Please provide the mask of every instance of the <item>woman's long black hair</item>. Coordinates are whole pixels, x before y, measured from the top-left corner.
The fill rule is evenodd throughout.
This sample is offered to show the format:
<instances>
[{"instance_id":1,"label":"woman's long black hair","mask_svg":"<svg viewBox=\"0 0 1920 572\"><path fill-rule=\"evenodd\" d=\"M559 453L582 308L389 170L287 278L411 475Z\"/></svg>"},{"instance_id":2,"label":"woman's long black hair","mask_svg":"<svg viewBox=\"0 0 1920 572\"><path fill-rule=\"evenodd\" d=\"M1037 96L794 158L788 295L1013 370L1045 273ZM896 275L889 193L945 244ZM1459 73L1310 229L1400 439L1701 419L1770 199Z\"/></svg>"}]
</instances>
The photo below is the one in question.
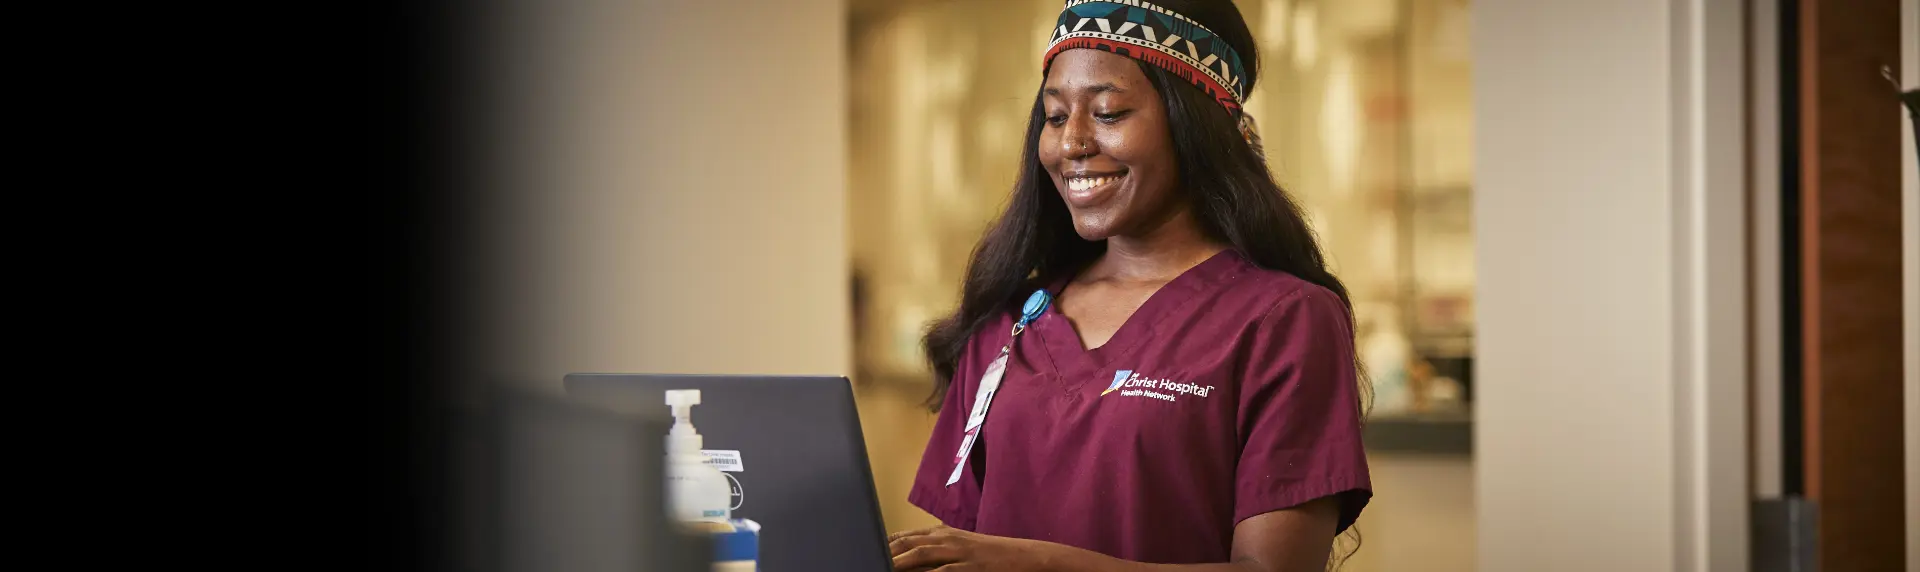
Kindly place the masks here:
<instances>
[{"instance_id":1,"label":"woman's long black hair","mask_svg":"<svg viewBox=\"0 0 1920 572\"><path fill-rule=\"evenodd\" d=\"M1328 269L1320 248L1297 203L1276 183L1266 164L1238 128L1238 118L1200 90L1158 67L1139 61L1139 67L1159 93L1167 109L1169 129L1180 173L1180 191L1187 197L1203 233L1228 244L1261 268L1282 271L1334 292L1348 308L1349 331L1353 331L1352 303L1346 288ZM1018 175L1007 210L986 233L974 251L966 273L960 305L954 313L934 323L922 341L936 377L927 405L937 412L943 402L968 340L999 314L1018 311L1028 292L1078 271L1104 253L1106 243L1080 239L1067 208L1039 158L1038 141L1046 124L1042 95L1036 90ZM1244 60L1249 93L1257 82L1258 56L1253 38L1237 8L1228 0L1156 0L1156 3L1205 24L1234 48ZM1363 416L1371 401L1371 388L1356 358ZM1330 568L1352 554L1351 550L1330 562ZM1358 547L1358 531L1350 527L1355 551Z\"/></svg>"}]
</instances>

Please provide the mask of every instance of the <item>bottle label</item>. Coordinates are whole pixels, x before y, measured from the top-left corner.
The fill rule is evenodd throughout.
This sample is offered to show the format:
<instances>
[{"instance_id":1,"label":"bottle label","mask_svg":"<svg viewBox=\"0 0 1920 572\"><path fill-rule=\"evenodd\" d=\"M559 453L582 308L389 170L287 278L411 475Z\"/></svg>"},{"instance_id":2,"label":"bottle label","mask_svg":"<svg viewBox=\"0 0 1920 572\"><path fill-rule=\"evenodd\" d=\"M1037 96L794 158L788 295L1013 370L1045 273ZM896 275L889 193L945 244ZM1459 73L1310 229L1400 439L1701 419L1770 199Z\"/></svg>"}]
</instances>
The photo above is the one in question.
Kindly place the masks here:
<instances>
[{"instance_id":1,"label":"bottle label","mask_svg":"<svg viewBox=\"0 0 1920 572\"><path fill-rule=\"evenodd\" d=\"M740 452L736 450L701 450L707 457L706 464L722 472L743 472L744 468Z\"/></svg>"}]
</instances>

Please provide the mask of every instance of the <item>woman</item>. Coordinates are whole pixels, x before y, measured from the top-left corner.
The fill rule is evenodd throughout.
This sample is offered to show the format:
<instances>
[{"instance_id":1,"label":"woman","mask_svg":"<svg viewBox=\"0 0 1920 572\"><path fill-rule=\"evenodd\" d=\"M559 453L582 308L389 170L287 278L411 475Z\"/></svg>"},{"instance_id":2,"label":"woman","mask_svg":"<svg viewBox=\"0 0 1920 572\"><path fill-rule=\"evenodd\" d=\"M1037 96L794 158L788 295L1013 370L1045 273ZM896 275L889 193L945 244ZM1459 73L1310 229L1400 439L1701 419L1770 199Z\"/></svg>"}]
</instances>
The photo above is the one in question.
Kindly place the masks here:
<instances>
[{"instance_id":1,"label":"woman","mask_svg":"<svg viewBox=\"0 0 1920 572\"><path fill-rule=\"evenodd\" d=\"M1229 0L1068 1L1043 62L1044 80L1033 108L1021 168L1009 207L974 251L958 312L935 325L923 342L938 379L930 404L940 414L909 499L946 525L893 535L890 542L898 570L1215 570L1306 571L1327 567L1333 539L1352 524L1372 494L1360 435L1364 390L1354 357L1351 306L1344 287L1330 272L1299 210L1270 177L1240 107L1258 68L1248 26Z\"/></svg>"}]
</instances>

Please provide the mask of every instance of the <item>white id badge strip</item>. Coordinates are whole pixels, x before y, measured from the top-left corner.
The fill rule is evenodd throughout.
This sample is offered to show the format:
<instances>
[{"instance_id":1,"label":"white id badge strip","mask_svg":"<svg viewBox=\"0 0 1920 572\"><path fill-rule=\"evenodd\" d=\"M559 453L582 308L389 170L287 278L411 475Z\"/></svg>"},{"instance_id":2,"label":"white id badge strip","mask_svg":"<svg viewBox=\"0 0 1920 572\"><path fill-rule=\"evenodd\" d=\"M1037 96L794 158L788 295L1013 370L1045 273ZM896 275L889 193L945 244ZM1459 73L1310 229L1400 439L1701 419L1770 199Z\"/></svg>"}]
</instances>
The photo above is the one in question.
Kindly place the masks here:
<instances>
[{"instance_id":1,"label":"white id badge strip","mask_svg":"<svg viewBox=\"0 0 1920 572\"><path fill-rule=\"evenodd\" d=\"M979 432L983 425L992 400L1004 375L1009 354L1009 349L1004 349L995 360L989 364L976 390L975 400L965 426L965 433L961 444L955 456L955 465L945 485L950 486L958 480Z\"/></svg>"}]
</instances>

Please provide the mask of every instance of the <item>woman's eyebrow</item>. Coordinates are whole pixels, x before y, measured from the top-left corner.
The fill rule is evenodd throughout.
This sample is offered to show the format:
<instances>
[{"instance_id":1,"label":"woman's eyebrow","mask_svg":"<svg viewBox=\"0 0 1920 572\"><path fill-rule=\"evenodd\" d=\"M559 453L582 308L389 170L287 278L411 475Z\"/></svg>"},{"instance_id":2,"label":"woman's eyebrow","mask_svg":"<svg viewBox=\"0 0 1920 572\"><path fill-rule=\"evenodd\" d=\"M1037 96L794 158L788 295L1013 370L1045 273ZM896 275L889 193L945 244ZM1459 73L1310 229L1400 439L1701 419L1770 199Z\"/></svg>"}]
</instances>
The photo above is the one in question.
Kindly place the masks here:
<instances>
[{"instance_id":1,"label":"woman's eyebrow","mask_svg":"<svg viewBox=\"0 0 1920 572\"><path fill-rule=\"evenodd\" d=\"M1112 83L1101 83L1084 88L1084 91L1094 94L1103 93L1122 93L1126 91L1125 89ZM1044 94L1050 96L1060 96L1062 89L1055 87L1048 87L1043 90Z\"/></svg>"}]
</instances>

